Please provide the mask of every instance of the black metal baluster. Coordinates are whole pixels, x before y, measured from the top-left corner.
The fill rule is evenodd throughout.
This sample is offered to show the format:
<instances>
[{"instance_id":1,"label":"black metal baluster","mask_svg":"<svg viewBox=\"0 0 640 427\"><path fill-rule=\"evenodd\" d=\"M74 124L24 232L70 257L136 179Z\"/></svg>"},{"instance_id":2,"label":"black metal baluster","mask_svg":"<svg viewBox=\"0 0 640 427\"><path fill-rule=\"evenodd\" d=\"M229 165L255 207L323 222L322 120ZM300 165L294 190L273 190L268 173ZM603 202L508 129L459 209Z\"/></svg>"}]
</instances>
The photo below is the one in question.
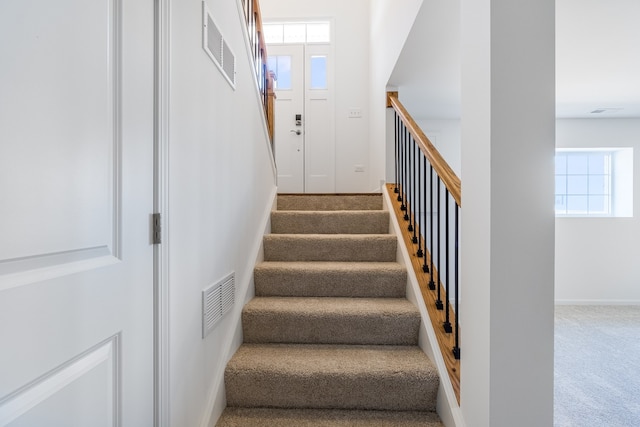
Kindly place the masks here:
<instances>
[{"instance_id":1,"label":"black metal baluster","mask_svg":"<svg viewBox=\"0 0 640 427\"><path fill-rule=\"evenodd\" d=\"M416 182L417 179L419 183L419 163L418 156L420 152L418 148L417 141L414 140L413 150L413 164L414 174L413 172L414 179L412 188L413 196L412 200L413 226L409 231L413 231L412 243L414 244L418 243L418 239L416 234L417 230L417 215L419 211L418 207L419 205L417 201L418 199L418 194Z\"/></svg>"},{"instance_id":2,"label":"black metal baluster","mask_svg":"<svg viewBox=\"0 0 640 427\"><path fill-rule=\"evenodd\" d=\"M403 202L402 191L403 193L403 181L402 183L403 175L403 124L401 120L399 122L399 134L398 138L399 154L399 164L400 166L398 182L400 183L398 196L396 201ZM402 208L402 202L401 204L401 210Z\"/></svg>"},{"instance_id":3,"label":"black metal baluster","mask_svg":"<svg viewBox=\"0 0 640 427\"><path fill-rule=\"evenodd\" d=\"M404 211L406 208L404 204L405 198L404 199L405 185L405 153L405 127L403 122L401 120L400 141L400 151L401 149L400 157L400 161L402 166L401 169L400 181L401 185L400 186L400 192L397 200L401 202L401 211Z\"/></svg>"},{"instance_id":4,"label":"black metal baluster","mask_svg":"<svg viewBox=\"0 0 640 427\"><path fill-rule=\"evenodd\" d=\"M455 359L460 359L459 336L459 277L458 273L459 267L459 207L456 202L455 219L455 237L454 260L454 266L455 270L454 275L454 284L455 290L454 301L455 319L454 323L455 331L454 336L455 344L452 351Z\"/></svg>"},{"instance_id":5,"label":"black metal baluster","mask_svg":"<svg viewBox=\"0 0 640 427\"><path fill-rule=\"evenodd\" d=\"M423 204L424 197L423 190L423 181L422 177L425 175L425 171L423 170L422 166L421 158L424 158L424 154L419 150L418 151L419 156L418 161L418 191L416 215L416 220L417 228L419 228L419 233L417 241L418 247L416 254L417 257L423 257L424 255L422 248L422 244L423 236L426 237L424 230L424 221L421 225L420 220L423 217L420 214Z\"/></svg>"},{"instance_id":6,"label":"black metal baluster","mask_svg":"<svg viewBox=\"0 0 640 427\"><path fill-rule=\"evenodd\" d=\"M450 283L449 266L450 262L449 253L449 213L450 195L449 191L445 189L445 260L444 258L445 266L445 278L446 280L444 285L445 291L445 303L446 307L445 312L445 322L443 323L443 327L446 333L452 333L452 328L450 320L450 304L449 297Z\"/></svg>"},{"instance_id":7,"label":"black metal baluster","mask_svg":"<svg viewBox=\"0 0 640 427\"><path fill-rule=\"evenodd\" d=\"M409 232L413 231L412 215L414 210L414 194L413 189L415 184L414 179L415 172L413 169L414 150L413 148L415 141L410 133L409 137L408 156L408 174L407 203L407 211L408 219L405 215L405 220L409 221L408 230Z\"/></svg>"},{"instance_id":8,"label":"black metal baluster","mask_svg":"<svg viewBox=\"0 0 640 427\"><path fill-rule=\"evenodd\" d=\"M403 166L402 169L403 173L402 182L402 206L400 206L400 210L404 211L404 219L407 220L408 219L407 210L408 199L407 188L407 156L408 158L407 149L407 128L403 123L402 127L404 131L402 137Z\"/></svg>"},{"instance_id":9,"label":"black metal baluster","mask_svg":"<svg viewBox=\"0 0 640 427\"><path fill-rule=\"evenodd\" d=\"M440 178L438 177L436 182L437 186L437 259L436 263L437 273L437 282L436 286L437 290L437 295L436 306L438 310L443 310L444 306L441 299L441 249L441 231L440 198L441 200L440 191Z\"/></svg>"},{"instance_id":10,"label":"black metal baluster","mask_svg":"<svg viewBox=\"0 0 640 427\"><path fill-rule=\"evenodd\" d=\"M429 269L427 263L427 251L428 253L427 244L427 198L428 194L427 185L427 159L426 154L423 157L423 177L424 191L424 195L422 203L423 217L423 223L424 249L423 272L428 273Z\"/></svg>"},{"instance_id":11,"label":"black metal baluster","mask_svg":"<svg viewBox=\"0 0 640 427\"><path fill-rule=\"evenodd\" d=\"M395 137L395 145L394 149L395 153L395 184L394 193L399 194L399 166L398 162L399 142L399 127L398 125L399 117L396 111L394 109L394 115L395 119L394 123Z\"/></svg>"},{"instance_id":12,"label":"black metal baluster","mask_svg":"<svg viewBox=\"0 0 640 427\"><path fill-rule=\"evenodd\" d=\"M434 196L433 185L433 165L430 164L430 202L430 245L429 249L430 259L430 275L429 290L435 290L436 288L435 283L433 278L434 272L433 257L434 259L434 240L433 207L433 200Z\"/></svg>"}]
</instances>

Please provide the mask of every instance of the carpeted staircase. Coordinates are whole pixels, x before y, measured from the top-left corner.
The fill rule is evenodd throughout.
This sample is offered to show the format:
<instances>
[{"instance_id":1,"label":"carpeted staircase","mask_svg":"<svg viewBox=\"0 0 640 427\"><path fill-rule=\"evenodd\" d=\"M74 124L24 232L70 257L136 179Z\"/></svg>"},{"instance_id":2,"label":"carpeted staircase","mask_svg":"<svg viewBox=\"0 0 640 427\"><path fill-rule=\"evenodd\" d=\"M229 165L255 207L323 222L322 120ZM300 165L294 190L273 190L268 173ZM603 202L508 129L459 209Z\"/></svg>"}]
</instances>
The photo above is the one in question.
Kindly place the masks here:
<instances>
[{"instance_id":1,"label":"carpeted staircase","mask_svg":"<svg viewBox=\"0 0 640 427\"><path fill-rule=\"evenodd\" d=\"M435 411L439 380L435 368L418 346L419 312L405 297L406 271L396 260L396 238L389 233L389 213L382 210L382 195L280 195L271 219L272 233L264 238L264 262L255 267L256 297L245 306L242 315L244 343L228 363L225 373L227 406L218 423L218 427L247 426L305 427L326 426L356 426L431 427L442 426Z\"/></svg>"}]
</instances>

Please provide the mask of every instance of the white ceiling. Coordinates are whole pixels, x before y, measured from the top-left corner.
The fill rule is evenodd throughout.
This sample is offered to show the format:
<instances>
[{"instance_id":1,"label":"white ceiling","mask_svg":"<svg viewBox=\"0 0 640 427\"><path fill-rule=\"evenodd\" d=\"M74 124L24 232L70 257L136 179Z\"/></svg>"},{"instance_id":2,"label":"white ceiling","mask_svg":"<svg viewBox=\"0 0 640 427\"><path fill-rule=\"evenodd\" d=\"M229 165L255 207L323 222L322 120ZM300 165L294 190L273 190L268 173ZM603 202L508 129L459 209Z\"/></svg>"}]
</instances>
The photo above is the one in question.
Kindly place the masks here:
<instances>
[{"instance_id":1,"label":"white ceiling","mask_svg":"<svg viewBox=\"0 0 640 427\"><path fill-rule=\"evenodd\" d=\"M556 0L556 109L558 117L569 118L640 117L640 0ZM410 112L418 118L458 118L460 113L460 1L424 0L422 7L388 84L400 87L400 95ZM599 109L606 110L598 114L591 113Z\"/></svg>"}]
</instances>

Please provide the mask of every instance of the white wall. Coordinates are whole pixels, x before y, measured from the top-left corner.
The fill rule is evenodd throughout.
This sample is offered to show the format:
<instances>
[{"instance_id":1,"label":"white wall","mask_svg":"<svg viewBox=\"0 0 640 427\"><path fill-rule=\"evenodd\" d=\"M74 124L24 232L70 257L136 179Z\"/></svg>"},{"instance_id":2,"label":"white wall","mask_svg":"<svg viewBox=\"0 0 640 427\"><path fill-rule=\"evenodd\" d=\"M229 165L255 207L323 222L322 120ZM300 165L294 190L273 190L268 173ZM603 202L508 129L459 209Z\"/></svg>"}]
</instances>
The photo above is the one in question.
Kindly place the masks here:
<instances>
[{"instance_id":1,"label":"white wall","mask_svg":"<svg viewBox=\"0 0 640 427\"><path fill-rule=\"evenodd\" d=\"M553 172L555 121L554 0L525 1L462 0L462 101L461 122L463 183L461 265L461 407L468 426L505 427L509 426L536 427L553 425L553 303L554 243Z\"/></svg>"},{"instance_id":2,"label":"white wall","mask_svg":"<svg viewBox=\"0 0 640 427\"><path fill-rule=\"evenodd\" d=\"M556 218L556 269L555 273L556 289L555 295L557 303L640 303L640 244L635 236L640 236L639 200L640 178L636 168L633 179L634 197L633 196L634 218L578 218L562 217ZM557 121L556 147L561 148L624 147L634 147L634 165L638 165L638 158L640 147L640 119L562 119Z\"/></svg>"},{"instance_id":3,"label":"white wall","mask_svg":"<svg viewBox=\"0 0 640 427\"><path fill-rule=\"evenodd\" d=\"M275 188L274 172L253 76L246 50L239 12L235 2L207 1L215 20L236 56L237 63L236 90L232 89L202 48L202 4L200 0L171 1L170 176L169 243L170 259L170 375L171 403L170 414L172 426L204 426L216 419L224 404L222 376L226 362L240 341L238 330L243 296L252 292L252 271ZM206 339L201 339L201 291L234 270L236 277L236 306Z\"/></svg>"},{"instance_id":4,"label":"white wall","mask_svg":"<svg viewBox=\"0 0 640 427\"><path fill-rule=\"evenodd\" d=\"M382 179L389 175L386 170L386 110L386 87L394 67L409 33L423 0L372 0L370 8L370 74L369 100L370 122L370 147L369 151L370 161L369 188L372 190L378 188Z\"/></svg>"},{"instance_id":5,"label":"white wall","mask_svg":"<svg viewBox=\"0 0 640 427\"><path fill-rule=\"evenodd\" d=\"M369 160L369 67L369 0L357 0L341 1L337 0L312 2L295 0L261 0L261 8L264 21L275 20L325 19L332 18L335 54L335 113L336 151L335 155L336 169L336 192L368 192ZM348 119L349 108L360 108L364 117L357 119ZM355 165L363 165L365 172L355 172Z\"/></svg>"},{"instance_id":6,"label":"white wall","mask_svg":"<svg viewBox=\"0 0 640 427\"><path fill-rule=\"evenodd\" d=\"M460 120L456 119L419 119L414 119L421 128L425 134L430 140L456 174L461 178L461 147Z\"/></svg>"}]
</instances>

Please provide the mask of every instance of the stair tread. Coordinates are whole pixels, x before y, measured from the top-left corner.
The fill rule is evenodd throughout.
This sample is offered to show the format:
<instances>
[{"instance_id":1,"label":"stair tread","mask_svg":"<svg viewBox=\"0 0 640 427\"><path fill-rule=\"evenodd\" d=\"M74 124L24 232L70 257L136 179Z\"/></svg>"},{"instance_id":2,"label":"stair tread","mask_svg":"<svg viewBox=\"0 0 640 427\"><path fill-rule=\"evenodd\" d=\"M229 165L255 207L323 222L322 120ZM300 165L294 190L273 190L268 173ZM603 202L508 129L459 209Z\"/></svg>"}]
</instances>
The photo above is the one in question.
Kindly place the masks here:
<instances>
[{"instance_id":1,"label":"stair tread","mask_svg":"<svg viewBox=\"0 0 640 427\"><path fill-rule=\"evenodd\" d=\"M237 371L241 370L277 372L290 375L359 376L391 375L398 376L404 373L413 376L437 379L435 367L418 346L338 345L308 344L242 344L228 364L228 371Z\"/></svg>"},{"instance_id":2,"label":"stair tread","mask_svg":"<svg viewBox=\"0 0 640 427\"><path fill-rule=\"evenodd\" d=\"M272 211L271 220L272 233L331 234L347 233L354 234L389 234L389 211L358 210L348 211L343 210L331 211Z\"/></svg>"},{"instance_id":3,"label":"stair tread","mask_svg":"<svg viewBox=\"0 0 640 427\"><path fill-rule=\"evenodd\" d=\"M256 297L243 307L242 318L244 341L248 343L307 343L377 345L418 345L418 332L421 319L418 309L405 298L376 298L288 297Z\"/></svg>"},{"instance_id":4,"label":"stair tread","mask_svg":"<svg viewBox=\"0 0 640 427\"><path fill-rule=\"evenodd\" d=\"M290 427L443 427L437 414L433 412L399 411L378 411L323 409L292 409L227 407L216 425L216 427L250 427L267 426Z\"/></svg>"},{"instance_id":5,"label":"stair tread","mask_svg":"<svg viewBox=\"0 0 640 427\"><path fill-rule=\"evenodd\" d=\"M305 234L299 233L275 233L266 235L265 238L276 239L308 240L312 239L319 240L325 240L329 241L334 240L352 240L356 241L369 240L396 240L395 236L391 234L380 234L368 233L358 234L338 233L334 234L312 233Z\"/></svg>"},{"instance_id":6,"label":"stair tread","mask_svg":"<svg viewBox=\"0 0 640 427\"><path fill-rule=\"evenodd\" d=\"M341 234L269 234L264 237L264 244L265 260L270 261L367 261L389 262L396 260L397 237L390 234L359 234L355 235Z\"/></svg>"},{"instance_id":7,"label":"stair tread","mask_svg":"<svg viewBox=\"0 0 640 427\"><path fill-rule=\"evenodd\" d=\"M287 216L305 216L309 217L318 216L368 216L374 217L381 216L389 216L389 211L379 210L307 210L294 210L296 209L288 210L279 209L271 212L272 214Z\"/></svg>"},{"instance_id":8,"label":"stair tread","mask_svg":"<svg viewBox=\"0 0 640 427\"><path fill-rule=\"evenodd\" d=\"M332 315L330 316L343 315L351 316L356 315L375 315L386 316L390 315L420 316L418 309L405 298L351 298L329 297L255 297L243 308L247 312L270 312L304 314L314 317Z\"/></svg>"},{"instance_id":9,"label":"stair tread","mask_svg":"<svg viewBox=\"0 0 640 427\"><path fill-rule=\"evenodd\" d=\"M416 346L370 345L271 344L248 344L244 343L228 363L225 372L225 381L228 406L335 409L363 409L413 411L434 411L439 381L437 371L426 355Z\"/></svg>"},{"instance_id":10,"label":"stair tread","mask_svg":"<svg viewBox=\"0 0 640 427\"><path fill-rule=\"evenodd\" d=\"M400 263L394 261L386 262L369 262L347 261L340 262L322 261L264 261L256 264L256 269L268 270L272 269L298 271L315 271L322 272L337 271L344 272L367 271L372 271L376 272L393 270L399 272L405 272L406 268Z\"/></svg>"},{"instance_id":11,"label":"stair tread","mask_svg":"<svg viewBox=\"0 0 640 427\"><path fill-rule=\"evenodd\" d=\"M254 270L255 283L257 296L283 296L338 297L405 297L407 271L404 266L396 262L368 262L276 261L266 261L258 264Z\"/></svg>"},{"instance_id":12,"label":"stair tread","mask_svg":"<svg viewBox=\"0 0 640 427\"><path fill-rule=\"evenodd\" d=\"M367 194L279 194L277 201L278 210L382 210L383 204L382 193L369 193Z\"/></svg>"}]
</instances>

